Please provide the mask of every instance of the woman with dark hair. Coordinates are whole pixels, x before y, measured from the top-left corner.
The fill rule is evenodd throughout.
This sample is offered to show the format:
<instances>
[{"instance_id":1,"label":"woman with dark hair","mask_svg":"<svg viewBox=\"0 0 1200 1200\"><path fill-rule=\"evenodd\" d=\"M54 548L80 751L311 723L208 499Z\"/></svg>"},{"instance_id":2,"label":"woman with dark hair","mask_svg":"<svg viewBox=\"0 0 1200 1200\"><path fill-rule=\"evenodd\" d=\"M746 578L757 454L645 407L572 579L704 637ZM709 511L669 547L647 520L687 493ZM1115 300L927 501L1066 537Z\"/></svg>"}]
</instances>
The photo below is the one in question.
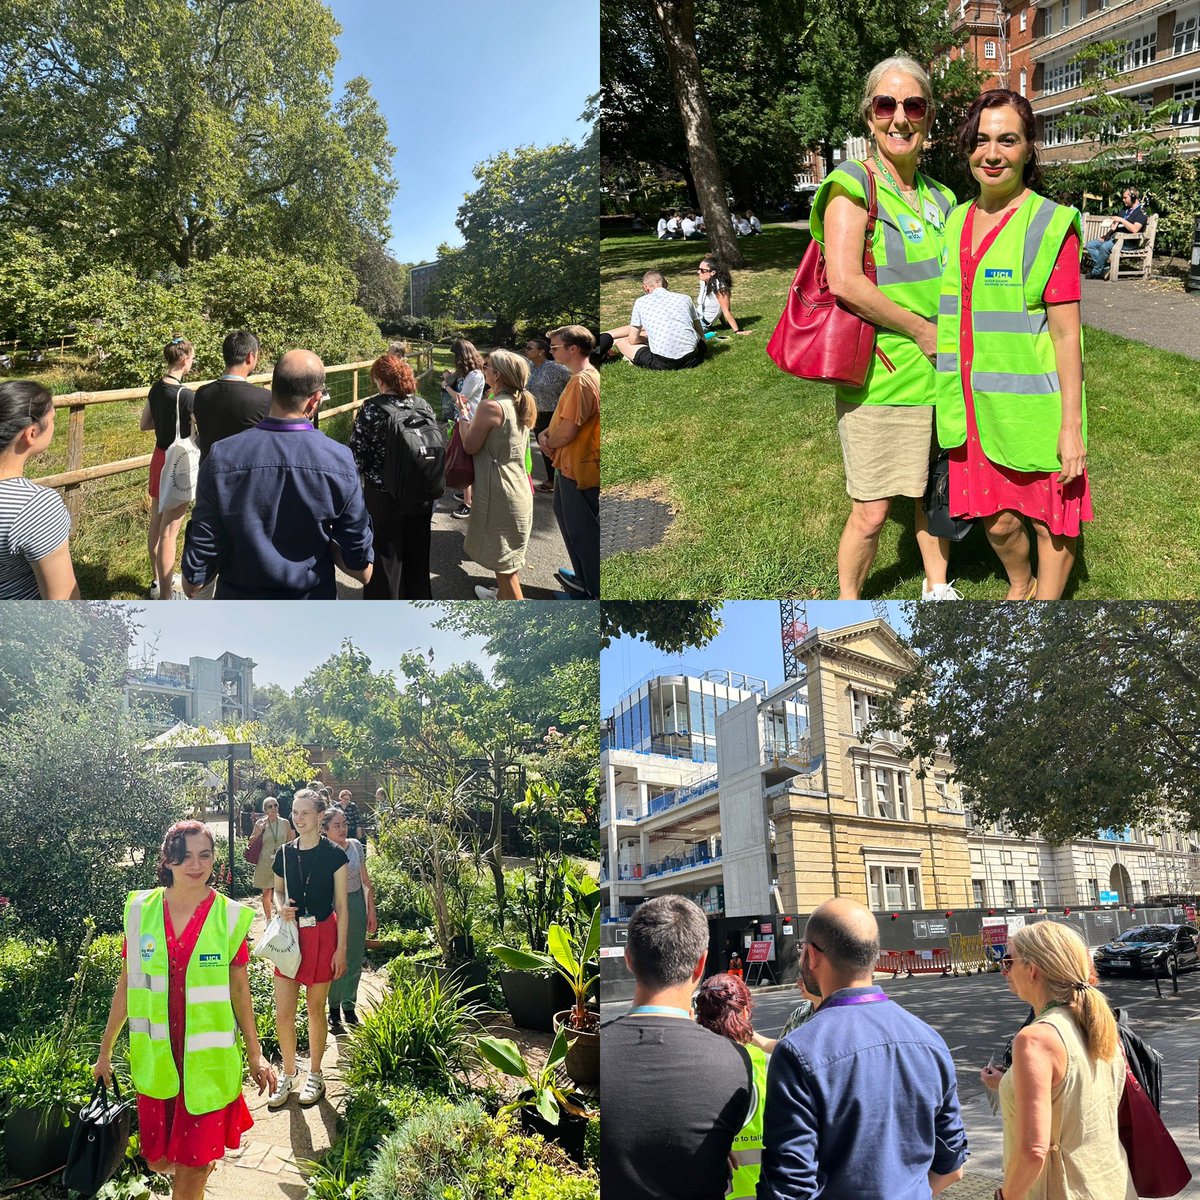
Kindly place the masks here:
<instances>
[{"instance_id":1,"label":"woman with dark hair","mask_svg":"<svg viewBox=\"0 0 1200 1200\"><path fill-rule=\"evenodd\" d=\"M559 399L570 377L570 371L563 365L551 360L549 338L541 335L528 337L525 344L525 356L530 364L527 389L534 395L537 409L536 421L533 432L535 441L541 432L548 429ZM545 481L536 487L539 492L549 493L554 491L554 468L551 457L542 452L546 475Z\"/></svg>"},{"instance_id":2,"label":"woman with dark hair","mask_svg":"<svg viewBox=\"0 0 1200 1200\"><path fill-rule=\"evenodd\" d=\"M760 1160L763 1143L763 1118L766 1096L767 1060L776 1043L757 1034L750 1021L753 1003L747 984L735 975L723 973L711 976L702 983L694 998L697 1023L743 1047L751 1059L757 1099L757 1109L734 1139L731 1157L735 1164L732 1187L726 1194L728 1200L752 1199L755 1195L760 1171Z\"/></svg>"},{"instance_id":3,"label":"woman with dark hair","mask_svg":"<svg viewBox=\"0 0 1200 1200\"><path fill-rule=\"evenodd\" d=\"M483 396L486 383L483 356L470 341L460 338L452 342L451 349L455 363L455 370L445 372L443 390L448 400L449 414L444 411L442 415L454 420L459 419L461 404L465 401L469 418L473 418ZM472 499L472 487L464 488L460 505L453 510L452 516L458 519L469 518Z\"/></svg>"},{"instance_id":4,"label":"woman with dark hair","mask_svg":"<svg viewBox=\"0 0 1200 1200\"><path fill-rule=\"evenodd\" d=\"M123 966L116 987L93 1074L112 1083L112 1048L123 1025L129 1020L129 1068L137 1092L141 1153L154 1171L173 1174L172 1196L177 1200L201 1200L208 1175L227 1149L238 1149L242 1134L254 1125L242 1094L243 1064L236 1033L241 1029L251 1074L261 1093L276 1084L276 1073L261 1053L246 968L252 910L211 890L215 848L211 832L199 821L181 821L171 826L164 838L157 870L159 888L130 893L125 905Z\"/></svg>"},{"instance_id":5,"label":"woman with dark hair","mask_svg":"<svg viewBox=\"0 0 1200 1200\"><path fill-rule=\"evenodd\" d=\"M294 979L275 971L276 1022L284 1070L267 1104L273 1110L283 1107L297 1084L296 1047L296 1015L301 987L305 988L310 1040L310 1069L298 1101L303 1108L317 1104L325 1094L322 1065L328 1032L325 1017L325 1006L331 983L346 973L348 924L347 877L348 855L321 834L320 822L327 803L319 792L307 787L295 793L290 817L299 837L279 850L274 858L275 902L281 917L299 924L301 962Z\"/></svg>"},{"instance_id":6,"label":"woman with dark hair","mask_svg":"<svg viewBox=\"0 0 1200 1200\"><path fill-rule=\"evenodd\" d=\"M163 357L166 365L161 378L151 386L140 419L141 432L155 432L155 447L150 465L148 491L151 501L148 541L148 549L153 577L149 592L150 600L182 598L182 591L175 588L175 565L179 530L189 505L174 506L164 512L159 506L160 480L167 450L175 440L177 428L181 437L191 437L194 393L182 385L182 378L191 371L194 359L194 346L181 336L176 336L163 347Z\"/></svg>"},{"instance_id":7,"label":"woman with dark hair","mask_svg":"<svg viewBox=\"0 0 1200 1200\"><path fill-rule=\"evenodd\" d=\"M1093 519L1086 465L1086 429L1079 274L1081 220L1077 210L1059 205L1035 192L1039 177L1033 112L1027 100L1014 92L994 88L972 102L958 143L981 190L978 199L953 211L946 227L947 258L938 316L936 401L938 441L949 453L951 513L979 519L1009 578L1006 600L1061 599L1072 567L1081 522ZM1037 541L1037 576L1033 574L1025 519L1032 521Z\"/></svg>"},{"instance_id":8,"label":"woman with dark hair","mask_svg":"<svg viewBox=\"0 0 1200 1200\"><path fill-rule=\"evenodd\" d=\"M326 810L321 819L321 832L348 855L347 888L349 923L347 939L347 971L331 985L328 998L330 1032L344 1033L343 1017L347 1025L356 1026L360 1024L354 1007L361 978L366 938L374 934L377 924L373 886L365 863L365 850L360 840L351 836L349 815L342 807L336 806Z\"/></svg>"},{"instance_id":9,"label":"woman with dark hair","mask_svg":"<svg viewBox=\"0 0 1200 1200\"><path fill-rule=\"evenodd\" d=\"M377 359L371 369L371 382L377 393L367 399L357 411L348 443L362 477L365 504L374 528L375 569L363 590L364 600L428 599L432 597L430 574L431 529L434 501L405 507L385 489L383 474L387 453L388 405L399 404L431 422L437 422L431 406L418 394L415 376L407 361L389 353Z\"/></svg>"},{"instance_id":10,"label":"woman with dark hair","mask_svg":"<svg viewBox=\"0 0 1200 1200\"><path fill-rule=\"evenodd\" d=\"M716 258L709 256L702 259L697 269L699 284L696 305L706 332L713 330L722 317L735 334L746 335L751 331L740 329L731 311L730 300L733 287L731 273Z\"/></svg>"},{"instance_id":11,"label":"woman with dark hair","mask_svg":"<svg viewBox=\"0 0 1200 1200\"><path fill-rule=\"evenodd\" d=\"M536 401L527 388L528 364L512 351L497 350L490 352L484 370L492 394L471 417L466 399L458 399L463 447L474 458L476 501L464 543L464 553L476 563L496 573L497 589L476 585L478 599L523 599L518 573L524 565L532 526L532 497L525 465L530 430L536 419Z\"/></svg>"},{"instance_id":12,"label":"woman with dark hair","mask_svg":"<svg viewBox=\"0 0 1200 1200\"><path fill-rule=\"evenodd\" d=\"M0 599L79 599L79 595L68 543L71 521L67 508L57 493L23 477L29 460L49 449L54 435L55 419L52 394L40 384L26 379L0 382Z\"/></svg>"}]
</instances>

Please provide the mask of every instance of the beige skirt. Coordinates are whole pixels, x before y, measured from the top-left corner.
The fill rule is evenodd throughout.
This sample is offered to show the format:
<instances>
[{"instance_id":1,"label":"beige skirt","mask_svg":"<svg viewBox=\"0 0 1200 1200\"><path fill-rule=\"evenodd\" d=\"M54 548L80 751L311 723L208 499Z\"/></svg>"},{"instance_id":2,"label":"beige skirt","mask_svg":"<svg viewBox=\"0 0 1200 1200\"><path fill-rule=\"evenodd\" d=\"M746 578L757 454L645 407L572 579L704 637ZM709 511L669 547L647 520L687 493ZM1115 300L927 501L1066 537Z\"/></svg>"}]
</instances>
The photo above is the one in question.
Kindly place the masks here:
<instances>
[{"instance_id":1,"label":"beige skirt","mask_svg":"<svg viewBox=\"0 0 1200 1200\"><path fill-rule=\"evenodd\" d=\"M838 430L843 456L848 495L856 501L870 501L898 496L920 497L924 494L932 452L934 409L932 405L899 406L846 403L839 399L836 403Z\"/></svg>"}]
</instances>

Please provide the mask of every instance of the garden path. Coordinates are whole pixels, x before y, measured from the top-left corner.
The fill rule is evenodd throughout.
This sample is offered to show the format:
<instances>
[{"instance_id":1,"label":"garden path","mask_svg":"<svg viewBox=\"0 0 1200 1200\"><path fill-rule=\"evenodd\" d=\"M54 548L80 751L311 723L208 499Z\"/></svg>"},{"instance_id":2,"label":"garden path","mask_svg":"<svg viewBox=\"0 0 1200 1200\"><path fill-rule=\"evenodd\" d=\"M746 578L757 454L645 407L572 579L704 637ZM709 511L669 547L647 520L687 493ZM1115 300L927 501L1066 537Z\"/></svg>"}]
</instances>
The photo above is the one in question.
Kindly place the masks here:
<instances>
[{"instance_id":1,"label":"garden path","mask_svg":"<svg viewBox=\"0 0 1200 1200\"><path fill-rule=\"evenodd\" d=\"M267 1096L258 1096L256 1086L247 1082L243 1094L255 1122L238 1151L228 1151L210 1178L205 1194L207 1200L302 1200L307 1190L301 1164L321 1156L335 1140L338 1115L344 1093L339 1066L339 1052L351 1035L330 1035L323 1065L327 1089L322 1102L305 1110L294 1098L274 1113L267 1108ZM488 1031L496 1036L513 1038L531 1063L539 1064L546 1058L552 1039L548 1034L511 1028L505 1021L488 1022ZM359 1013L373 1009L384 994L385 978L382 972L364 968L359 991ZM260 913L251 926L252 943L266 926ZM299 1055L298 1068L302 1073L307 1067L307 1058ZM485 1080L471 1076L473 1085L482 1085Z\"/></svg>"}]
</instances>

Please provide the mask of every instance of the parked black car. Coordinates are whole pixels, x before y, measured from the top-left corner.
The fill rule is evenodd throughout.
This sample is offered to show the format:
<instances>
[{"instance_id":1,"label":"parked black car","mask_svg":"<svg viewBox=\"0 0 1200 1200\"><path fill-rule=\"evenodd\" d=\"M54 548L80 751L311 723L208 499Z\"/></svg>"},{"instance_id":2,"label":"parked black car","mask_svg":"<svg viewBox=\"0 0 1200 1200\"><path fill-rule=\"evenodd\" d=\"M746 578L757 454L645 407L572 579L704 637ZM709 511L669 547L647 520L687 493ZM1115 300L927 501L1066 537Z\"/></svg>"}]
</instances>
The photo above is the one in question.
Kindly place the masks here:
<instances>
[{"instance_id":1,"label":"parked black car","mask_svg":"<svg viewBox=\"0 0 1200 1200\"><path fill-rule=\"evenodd\" d=\"M1197 950L1197 929L1187 924L1157 924L1131 927L1117 938L1096 950L1093 961L1100 975L1146 973L1171 975L1178 969L1200 966L1200 955Z\"/></svg>"}]
</instances>

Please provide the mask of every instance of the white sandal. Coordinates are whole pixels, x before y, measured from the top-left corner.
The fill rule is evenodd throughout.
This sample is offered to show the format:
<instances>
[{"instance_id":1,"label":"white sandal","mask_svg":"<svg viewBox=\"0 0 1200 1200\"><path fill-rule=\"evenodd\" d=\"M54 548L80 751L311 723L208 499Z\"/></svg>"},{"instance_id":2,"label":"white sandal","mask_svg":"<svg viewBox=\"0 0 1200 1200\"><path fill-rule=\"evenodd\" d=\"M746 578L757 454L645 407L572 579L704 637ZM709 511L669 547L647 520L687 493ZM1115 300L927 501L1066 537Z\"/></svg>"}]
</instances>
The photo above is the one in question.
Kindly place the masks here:
<instances>
[{"instance_id":1,"label":"white sandal","mask_svg":"<svg viewBox=\"0 0 1200 1200\"><path fill-rule=\"evenodd\" d=\"M309 1107L318 1103L325 1096L325 1085L322 1074L310 1072L307 1077L304 1087L300 1094L299 1101L300 1107Z\"/></svg>"}]
</instances>

